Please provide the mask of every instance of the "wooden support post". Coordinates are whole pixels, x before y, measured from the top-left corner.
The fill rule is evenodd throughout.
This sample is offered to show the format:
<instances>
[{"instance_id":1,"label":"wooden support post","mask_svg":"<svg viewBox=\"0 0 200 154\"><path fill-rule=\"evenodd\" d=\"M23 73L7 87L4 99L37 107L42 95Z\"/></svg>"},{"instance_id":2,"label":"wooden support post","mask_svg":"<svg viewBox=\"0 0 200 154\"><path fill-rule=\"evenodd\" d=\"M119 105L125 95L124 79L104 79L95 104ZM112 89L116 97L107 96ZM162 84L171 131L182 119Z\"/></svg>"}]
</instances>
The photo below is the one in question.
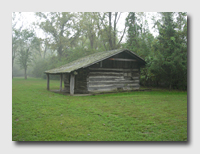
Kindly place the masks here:
<instances>
[{"instance_id":1,"label":"wooden support post","mask_svg":"<svg viewBox=\"0 0 200 154\"><path fill-rule=\"evenodd\" d=\"M141 75L140 70L140 65L139 68L139 90L140 88L140 73Z\"/></svg>"},{"instance_id":2,"label":"wooden support post","mask_svg":"<svg viewBox=\"0 0 200 154\"><path fill-rule=\"evenodd\" d=\"M47 75L47 90L49 90L49 74L45 74Z\"/></svg>"},{"instance_id":3,"label":"wooden support post","mask_svg":"<svg viewBox=\"0 0 200 154\"><path fill-rule=\"evenodd\" d=\"M75 80L75 76L76 75L72 74L70 76L70 94L73 95L74 93L74 88Z\"/></svg>"},{"instance_id":4,"label":"wooden support post","mask_svg":"<svg viewBox=\"0 0 200 154\"><path fill-rule=\"evenodd\" d=\"M102 60L100 63L100 67L102 67Z\"/></svg>"},{"instance_id":5,"label":"wooden support post","mask_svg":"<svg viewBox=\"0 0 200 154\"><path fill-rule=\"evenodd\" d=\"M62 90L62 74L60 74L60 93Z\"/></svg>"}]
</instances>

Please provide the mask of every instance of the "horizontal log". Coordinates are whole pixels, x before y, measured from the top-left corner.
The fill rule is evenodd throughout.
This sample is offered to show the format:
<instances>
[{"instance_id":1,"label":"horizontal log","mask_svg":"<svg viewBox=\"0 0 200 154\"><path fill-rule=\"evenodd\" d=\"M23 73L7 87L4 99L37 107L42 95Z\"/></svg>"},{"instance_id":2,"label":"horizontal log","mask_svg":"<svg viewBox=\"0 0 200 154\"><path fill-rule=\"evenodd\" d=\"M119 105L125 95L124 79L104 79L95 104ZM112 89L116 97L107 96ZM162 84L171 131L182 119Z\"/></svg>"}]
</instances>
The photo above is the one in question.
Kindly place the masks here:
<instances>
[{"instance_id":1,"label":"horizontal log","mask_svg":"<svg viewBox=\"0 0 200 154\"><path fill-rule=\"evenodd\" d=\"M106 79L112 78L119 79L123 79L125 77L121 76L89 76L89 79L101 78Z\"/></svg>"},{"instance_id":2,"label":"horizontal log","mask_svg":"<svg viewBox=\"0 0 200 154\"><path fill-rule=\"evenodd\" d=\"M129 72L125 73L119 72L91 72L89 73L89 77L92 76L110 76L115 77L116 76L120 77L121 75L121 77L126 76L133 77L131 76L138 77L139 77L139 72L137 75L137 73L133 75L133 74Z\"/></svg>"},{"instance_id":3,"label":"horizontal log","mask_svg":"<svg viewBox=\"0 0 200 154\"><path fill-rule=\"evenodd\" d=\"M109 80L111 81L107 80L97 81L99 80L92 81L90 80L86 83L120 83L124 82L122 83L133 82L138 82L140 81L135 79L133 80L128 80L125 79L121 80Z\"/></svg>"},{"instance_id":4,"label":"horizontal log","mask_svg":"<svg viewBox=\"0 0 200 154\"><path fill-rule=\"evenodd\" d=\"M95 88L88 88L88 91L91 92L105 91L121 90L130 90L139 89L140 86L136 86L132 87L120 87L122 88L116 87L109 87Z\"/></svg>"},{"instance_id":5,"label":"horizontal log","mask_svg":"<svg viewBox=\"0 0 200 154\"><path fill-rule=\"evenodd\" d=\"M108 75L115 76L121 76L125 75L121 72L91 72L90 71L89 76L99 75L110 76Z\"/></svg>"},{"instance_id":6,"label":"horizontal log","mask_svg":"<svg viewBox=\"0 0 200 154\"><path fill-rule=\"evenodd\" d=\"M123 80L139 80L139 74L134 74L134 77L132 74L128 73L113 73L112 75L108 75L109 73L110 72L105 72L105 74L100 74L100 72L97 72L97 75L92 75L91 74L93 74L93 73L92 71L90 75L89 75L87 79L87 81L98 81L96 82L105 81L114 81L121 82ZM95 71L94 73L95 74ZM118 74L120 75L117 75Z\"/></svg>"},{"instance_id":7,"label":"horizontal log","mask_svg":"<svg viewBox=\"0 0 200 154\"><path fill-rule=\"evenodd\" d=\"M91 92L99 92L110 91L117 90L117 88L112 88L108 89L110 88L106 89L96 89L88 88L88 91Z\"/></svg>"},{"instance_id":8,"label":"horizontal log","mask_svg":"<svg viewBox=\"0 0 200 154\"><path fill-rule=\"evenodd\" d=\"M96 81L92 82L88 82L88 86L95 85L106 85L121 84L126 84L139 83L139 80L125 80L123 81L119 81L121 82L115 81L100 81L102 82Z\"/></svg>"},{"instance_id":9,"label":"horizontal log","mask_svg":"<svg viewBox=\"0 0 200 154\"><path fill-rule=\"evenodd\" d=\"M112 82L110 81L118 82L129 81L133 81L138 80L139 82L139 79L133 79L130 77L131 78L127 78L129 77L121 79L113 78L106 78L106 81L105 78L92 78L87 81L90 82L105 82L103 81L108 82Z\"/></svg>"},{"instance_id":10,"label":"horizontal log","mask_svg":"<svg viewBox=\"0 0 200 154\"><path fill-rule=\"evenodd\" d=\"M139 81L139 76L131 77L133 76L89 76L88 79L88 81L99 81L97 82L102 81L116 81L120 82L124 80L133 80L138 79Z\"/></svg>"},{"instance_id":11,"label":"horizontal log","mask_svg":"<svg viewBox=\"0 0 200 154\"><path fill-rule=\"evenodd\" d=\"M106 78L102 78L98 77L100 78L91 78L87 81L89 82L98 81L96 82L105 81L116 81L121 82L119 81L124 81L124 78L113 78L115 77L111 78L108 78L104 79Z\"/></svg>"},{"instance_id":12,"label":"horizontal log","mask_svg":"<svg viewBox=\"0 0 200 154\"><path fill-rule=\"evenodd\" d=\"M138 60L134 59L130 59L118 58L109 58L109 60L122 61L132 61L136 62Z\"/></svg>"},{"instance_id":13,"label":"horizontal log","mask_svg":"<svg viewBox=\"0 0 200 154\"><path fill-rule=\"evenodd\" d=\"M119 88L128 87L132 87L139 86L139 83L134 83L132 84L118 84L104 85L88 85L88 88L94 88L98 89L101 88L99 89L104 88Z\"/></svg>"},{"instance_id":14,"label":"horizontal log","mask_svg":"<svg viewBox=\"0 0 200 154\"><path fill-rule=\"evenodd\" d=\"M123 75L126 76L132 76L132 73L130 72L124 72Z\"/></svg>"},{"instance_id":15,"label":"horizontal log","mask_svg":"<svg viewBox=\"0 0 200 154\"><path fill-rule=\"evenodd\" d=\"M90 70L97 71L101 71L99 70L104 71L116 71L119 72L117 71L122 72L130 72L139 71L139 69L123 69L109 68L89 68Z\"/></svg>"}]
</instances>

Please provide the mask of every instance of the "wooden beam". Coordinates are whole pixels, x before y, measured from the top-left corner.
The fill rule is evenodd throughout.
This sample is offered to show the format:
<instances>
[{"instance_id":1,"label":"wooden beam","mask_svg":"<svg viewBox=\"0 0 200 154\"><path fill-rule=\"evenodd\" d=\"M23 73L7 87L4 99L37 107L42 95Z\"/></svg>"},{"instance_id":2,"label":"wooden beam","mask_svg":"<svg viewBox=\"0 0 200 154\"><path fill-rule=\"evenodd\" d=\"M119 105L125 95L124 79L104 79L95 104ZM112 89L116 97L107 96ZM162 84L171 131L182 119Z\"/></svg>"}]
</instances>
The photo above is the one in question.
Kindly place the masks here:
<instances>
[{"instance_id":1,"label":"wooden beam","mask_svg":"<svg viewBox=\"0 0 200 154\"><path fill-rule=\"evenodd\" d=\"M100 67L102 67L102 60L100 63Z\"/></svg>"},{"instance_id":2,"label":"wooden beam","mask_svg":"<svg viewBox=\"0 0 200 154\"><path fill-rule=\"evenodd\" d=\"M125 84L125 85L128 84L132 84L139 83L139 80L126 80L122 81L92 81L88 82L88 86L90 87L98 85L103 85L101 86L106 85L112 85Z\"/></svg>"},{"instance_id":3,"label":"wooden beam","mask_svg":"<svg viewBox=\"0 0 200 154\"><path fill-rule=\"evenodd\" d=\"M97 76L101 75L106 76L106 75L111 76L123 76L123 72L91 72L90 71L89 76Z\"/></svg>"},{"instance_id":4,"label":"wooden beam","mask_svg":"<svg viewBox=\"0 0 200 154\"><path fill-rule=\"evenodd\" d=\"M131 87L138 86L139 86L139 83L132 83L126 84L120 83L122 84L111 84L107 85L109 84L99 85L89 85L89 88L102 89L111 88L115 87L113 88L117 88L122 87L120 88L129 87L133 86Z\"/></svg>"},{"instance_id":5,"label":"wooden beam","mask_svg":"<svg viewBox=\"0 0 200 154\"><path fill-rule=\"evenodd\" d=\"M74 93L75 79L75 75L72 73L70 76L70 94L73 95Z\"/></svg>"},{"instance_id":6,"label":"wooden beam","mask_svg":"<svg viewBox=\"0 0 200 154\"><path fill-rule=\"evenodd\" d=\"M139 69L121 69L107 68L88 68L91 70L98 71L102 70L100 71L114 71L127 72L139 71Z\"/></svg>"},{"instance_id":7,"label":"wooden beam","mask_svg":"<svg viewBox=\"0 0 200 154\"><path fill-rule=\"evenodd\" d=\"M60 74L60 93L62 90L62 74Z\"/></svg>"},{"instance_id":8,"label":"wooden beam","mask_svg":"<svg viewBox=\"0 0 200 154\"><path fill-rule=\"evenodd\" d=\"M96 79L94 78L100 78L105 79L105 80L110 78L119 79L124 79L124 77L122 76L89 76L89 79L94 79L92 78Z\"/></svg>"},{"instance_id":9,"label":"wooden beam","mask_svg":"<svg viewBox=\"0 0 200 154\"><path fill-rule=\"evenodd\" d=\"M47 75L47 90L49 90L49 74L45 74Z\"/></svg>"},{"instance_id":10,"label":"wooden beam","mask_svg":"<svg viewBox=\"0 0 200 154\"><path fill-rule=\"evenodd\" d=\"M116 85L106 86L98 87L100 86L92 87L88 87L88 91L108 91L120 89L133 89L137 88L138 89L139 88L139 84L133 84L131 85L126 86L122 85Z\"/></svg>"},{"instance_id":11,"label":"wooden beam","mask_svg":"<svg viewBox=\"0 0 200 154\"><path fill-rule=\"evenodd\" d=\"M129 59L117 58L109 58L109 60L122 61L132 61L136 62L138 60L134 59Z\"/></svg>"},{"instance_id":12,"label":"wooden beam","mask_svg":"<svg viewBox=\"0 0 200 154\"><path fill-rule=\"evenodd\" d=\"M140 66L139 68L139 82L140 80ZM140 82L139 83L140 85ZM140 88L140 87L139 86L139 88Z\"/></svg>"}]
</instances>

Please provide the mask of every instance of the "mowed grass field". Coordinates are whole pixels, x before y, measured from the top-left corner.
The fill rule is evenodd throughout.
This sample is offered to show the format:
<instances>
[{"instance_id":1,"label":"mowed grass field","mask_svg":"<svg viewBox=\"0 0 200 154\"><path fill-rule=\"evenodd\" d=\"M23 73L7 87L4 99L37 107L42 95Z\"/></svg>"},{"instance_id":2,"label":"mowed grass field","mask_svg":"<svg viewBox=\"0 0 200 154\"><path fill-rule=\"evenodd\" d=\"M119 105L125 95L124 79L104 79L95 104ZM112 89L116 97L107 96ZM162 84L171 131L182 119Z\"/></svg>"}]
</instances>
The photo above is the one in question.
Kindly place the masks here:
<instances>
[{"instance_id":1,"label":"mowed grass field","mask_svg":"<svg viewBox=\"0 0 200 154\"><path fill-rule=\"evenodd\" d=\"M12 140L15 141L187 141L187 92L160 90L129 92L88 96L68 96L51 92L46 90L46 80L41 79L29 78L25 80L22 78L14 78L12 81ZM50 80L50 89L59 89L59 81L54 80Z\"/></svg>"}]
</instances>

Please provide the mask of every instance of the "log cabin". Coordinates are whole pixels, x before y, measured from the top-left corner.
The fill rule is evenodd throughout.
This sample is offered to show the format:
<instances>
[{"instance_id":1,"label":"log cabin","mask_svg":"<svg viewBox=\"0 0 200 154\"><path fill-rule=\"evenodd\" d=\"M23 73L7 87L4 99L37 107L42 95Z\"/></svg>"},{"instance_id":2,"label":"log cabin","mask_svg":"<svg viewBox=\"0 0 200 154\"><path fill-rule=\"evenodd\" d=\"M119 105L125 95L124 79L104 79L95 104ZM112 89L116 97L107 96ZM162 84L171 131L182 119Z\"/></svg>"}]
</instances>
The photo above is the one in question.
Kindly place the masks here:
<instances>
[{"instance_id":1,"label":"log cabin","mask_svg":"<svg viewBox=\"0 0 200 154\"><path fill-rule=\"evenodd\" d=\"M77 94L81 94L94 93L105 92L125 90L134 90L140 88L140 68L145 66L146 62L140 57L133 52L127 49L119 49L115 50L108 51L95 53L82 58L76 60L60 67L45 71L47 78L47 90L50 90L49 83L49 75L60 75L60 91L68 93L72 95ZM64 89L62 89L62 83L64 79Z\"/></svg>"}]
</instances>

